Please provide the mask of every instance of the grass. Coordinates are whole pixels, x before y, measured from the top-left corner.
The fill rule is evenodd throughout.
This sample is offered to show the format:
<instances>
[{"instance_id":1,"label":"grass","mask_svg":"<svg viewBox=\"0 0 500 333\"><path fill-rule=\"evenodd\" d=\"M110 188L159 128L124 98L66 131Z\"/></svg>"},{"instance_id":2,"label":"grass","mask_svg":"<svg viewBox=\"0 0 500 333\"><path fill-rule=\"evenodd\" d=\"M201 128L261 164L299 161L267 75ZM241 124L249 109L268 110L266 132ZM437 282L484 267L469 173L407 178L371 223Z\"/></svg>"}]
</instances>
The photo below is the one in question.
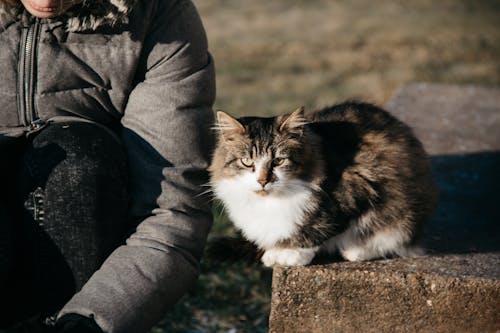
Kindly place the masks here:
<instances>
[{"instance_id":1,"label":"grass","mask_svg":"<svg viewBox=\"0 0 500 333\"><path fill-rule=\"evenodd\" d=\"M466 83L496 85L500 84L500 31L498 24L500 17L500 1L469 1L447 0L436 2L427 0L409 1L370 1L366 0L344 1L315 0L241 1L206 0L197 2L209 36L210 48L216 60L218 88L216 107L236 115L272 115L290 111L301 105L312 109L355 97L384 105L402 84L412 81L427 81L449 83Z\"/></svg>"},{"instance_id":2,"label":"grass","mask_svg":"<svg viewBox=\"0 0 500 333\"><path fill-rule=\"evenodd\" d=\"M224 0L195 0L208 33L210 49L216 61L218 92L215 108L237 115L254 115L269 116L291 111L301 104L312 109L349 99L356 98L382 105L386 104L403 83L419 81L459 84L500 85L500 0L445 0L441 1L421 0L379 0L272 0L234 1ZM266 332L270 298L271 271L258 265L220 264L204 258L202 265L202 275L195 289L180 302L151 332L157 333L170 332L188 333L215 332L239 333L248 332ZM211 236L235 233L228 220L216 210L217 219Z\"/></svg>"}]
</instances>

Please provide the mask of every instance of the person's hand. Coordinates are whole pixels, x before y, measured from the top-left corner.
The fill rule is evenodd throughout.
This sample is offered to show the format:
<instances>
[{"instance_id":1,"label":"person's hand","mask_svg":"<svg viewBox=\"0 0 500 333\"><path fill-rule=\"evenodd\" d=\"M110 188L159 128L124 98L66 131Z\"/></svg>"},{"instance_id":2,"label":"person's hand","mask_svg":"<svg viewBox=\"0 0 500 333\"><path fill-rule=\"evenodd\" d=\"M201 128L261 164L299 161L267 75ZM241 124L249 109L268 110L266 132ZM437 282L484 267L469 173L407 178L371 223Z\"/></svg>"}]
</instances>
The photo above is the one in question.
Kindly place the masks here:
<instances>
[{"instance_id":1,"label":"person's hand","mask_svg":"<svg viewBox=\"0 0 500 333\"><path fill-rule=\"evenodd\" d=\"M44 323L43 319L39 316L34 316L17 323L9 328L4 329L0 329L0 333L52 333L51 328Z\"/></svg>"},{"instance_id":2,"label":"person's hand","mask_svg":"<svg viewBox=\"0 0 500 333\"><path fill-rule=\"evenodd\" d=\"M93 319L76 314L67 314L60 318L55 325L47 325L43 319L38 316L32 317L17 324L7 329L0 329L0 333L103 333Z\"/></svg>"},{"instance_id":3,"label":"person's hand","mask_svg":"<svg viewBox=\"0 0 500 333\"><path fill-rule=\"evenodd\" d=\"M103 333L102 331L92 318L85 317L77 314L67 314L62 317L57 321L53 331L45 332L43 333Z\"/></svg>"}]
</instances>

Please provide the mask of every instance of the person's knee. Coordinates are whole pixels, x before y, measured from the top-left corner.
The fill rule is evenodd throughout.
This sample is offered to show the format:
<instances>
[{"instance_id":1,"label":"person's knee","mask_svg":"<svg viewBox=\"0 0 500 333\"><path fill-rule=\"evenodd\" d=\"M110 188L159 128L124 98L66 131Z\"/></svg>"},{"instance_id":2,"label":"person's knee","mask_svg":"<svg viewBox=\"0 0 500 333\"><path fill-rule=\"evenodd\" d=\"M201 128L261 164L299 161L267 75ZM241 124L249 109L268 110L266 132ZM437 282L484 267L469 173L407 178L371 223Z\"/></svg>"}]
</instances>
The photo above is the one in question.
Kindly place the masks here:
<instances>
[{"instance_id":1,"label":"person's knee","mask_svg":"<svg viewBox=\"0 0 500 333\"><path fill-rule=\"evenodd\" d=\"M41 193L43 204L44 219L49 219L49 223L65 218L77 223L115 224L117 219L123 218L127 208L127 175L125 154L121 145L117 139L104 128L90 123L76 123L72 122L64 124L52 124L43 130L33 141L25 156L25 168L31 179L32 186L29 190L31 195L39 188L44 189ZM89 215L87 219L85 214Z\"/></svg>"},{"instance_id":2,"label":"person's knee","mask_svg":"<svg viewBox=\"0 0 500 333\"><path fill-rule=\"evenodd\" d=\"M29 174L41 187L45 187L45 183L50 181L60 183L66 187L76 187L81 188L86 183L100 179L111 186L126 182L127 175L125 154L119 141L108 131L100 126L91 123L79 122L72 122L60 124L51 124L37 135L28 149L24 157L25 166Z\"/></svg>"}]
</instances>

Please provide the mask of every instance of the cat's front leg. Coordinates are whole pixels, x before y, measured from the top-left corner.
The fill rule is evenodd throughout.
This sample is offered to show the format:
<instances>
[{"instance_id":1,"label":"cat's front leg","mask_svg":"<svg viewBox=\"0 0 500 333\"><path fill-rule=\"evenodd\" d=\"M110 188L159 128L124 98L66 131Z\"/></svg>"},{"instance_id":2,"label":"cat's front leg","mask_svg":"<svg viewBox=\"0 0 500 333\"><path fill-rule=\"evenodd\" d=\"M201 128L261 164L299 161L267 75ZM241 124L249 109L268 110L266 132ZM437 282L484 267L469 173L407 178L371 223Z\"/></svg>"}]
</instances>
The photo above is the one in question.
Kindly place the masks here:
<instances>
[{"instance_id":1,"label":"cat's front leg","mask_svg":"<svg viewBox=\"0 0 500 333\"><path fill-rule=\"evenodd\" d=\"M293 266L303 266L308 264L311 262L319 248L320 247L306 248L283 248L275 247L265 251L261 259L265 266L269 267L273 267L274 265Z\"/></svg>"}]
</instances>

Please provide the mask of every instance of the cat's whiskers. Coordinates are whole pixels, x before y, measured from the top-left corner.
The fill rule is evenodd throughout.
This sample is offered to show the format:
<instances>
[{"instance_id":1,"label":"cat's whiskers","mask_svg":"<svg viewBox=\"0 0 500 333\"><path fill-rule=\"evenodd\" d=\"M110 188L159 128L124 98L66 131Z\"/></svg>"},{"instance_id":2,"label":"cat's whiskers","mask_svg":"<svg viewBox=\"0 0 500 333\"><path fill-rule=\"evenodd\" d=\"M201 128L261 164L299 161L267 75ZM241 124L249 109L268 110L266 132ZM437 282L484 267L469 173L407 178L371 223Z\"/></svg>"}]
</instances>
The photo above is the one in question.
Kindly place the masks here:
<instances>
[{"instance_id":1,"label":"cat's whiskers","mask_svg":"<svg viewBox=\"0 0 500 333\"><path fill-rule=\"evenodd\" d=\"M204 196L210 195L210 199L206 202L209 203L213 202L216 199L214 191L214 184L213 184L210 182L206 183L199 186L202 187L208 188L206 190L201 192L194 196L197 198Z\"/></svg>"}]
</instances>

